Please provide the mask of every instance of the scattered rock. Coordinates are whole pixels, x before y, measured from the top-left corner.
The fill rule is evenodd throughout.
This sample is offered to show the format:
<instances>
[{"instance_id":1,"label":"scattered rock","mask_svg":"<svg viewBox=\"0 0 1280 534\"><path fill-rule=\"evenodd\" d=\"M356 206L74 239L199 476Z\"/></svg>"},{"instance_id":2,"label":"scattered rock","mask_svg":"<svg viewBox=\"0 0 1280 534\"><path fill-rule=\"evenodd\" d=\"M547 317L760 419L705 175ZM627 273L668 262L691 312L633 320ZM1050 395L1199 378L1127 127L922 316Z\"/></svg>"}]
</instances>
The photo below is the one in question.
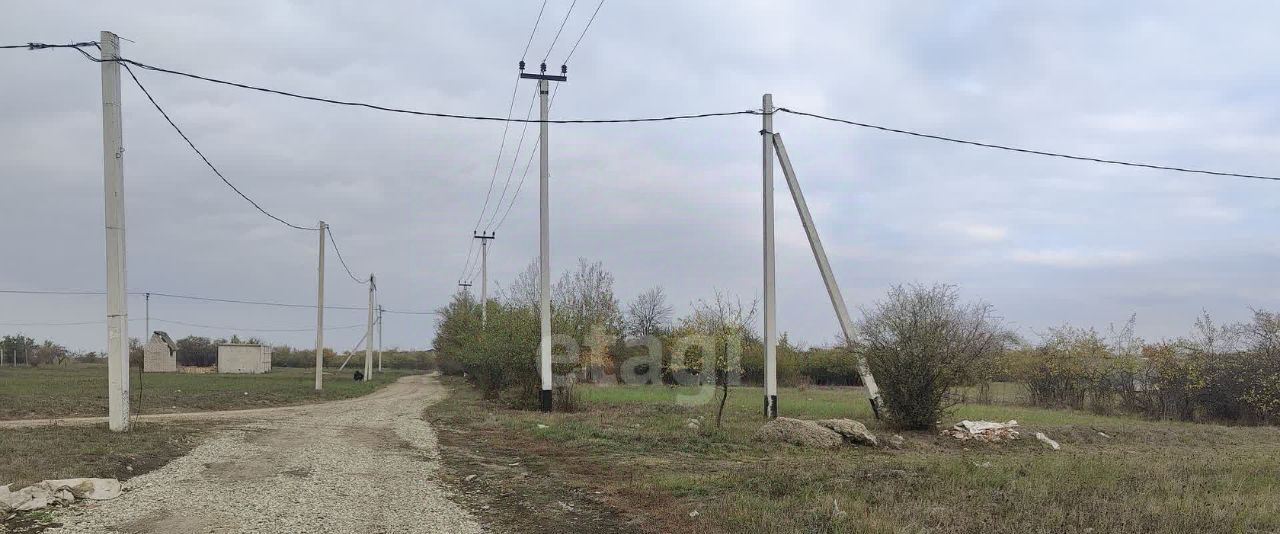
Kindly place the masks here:
<instances>
[{"instance_id":1,"label":"scattered rock","mask_svg":"<svg viewBox=\"0 0 1280 534\"><path fill-rule=\"evenodd\" d=\"M1041 432L1037 432L1035 435L1036 439L1044 443L1052 449L1056 451L1061 449L1060 444L1050 438L1045 434Z\"/></svg>"},{"instance_id":2,"label":"scattered rock","mask_svg":"<svg viewBox=\"0 0 1280 534\"><path fill-rule=\"evenodd\" d=\"M767 442L781 442L805 447L828 448L835 448L843 444L844 438L839 434L832 430L814 422L790 418L780 417L764 424L754 435L755 440Z\"/></svg>"},{"instance_id":3,"label":"scattered rock","mask_svg":"<svg viewBox=\"0 0 1280 534\"><path fill-rule=\"evenodd\" d=\"M973 462L974 467L984 468L988 468L992 466L991 462L987 461L988 462L976 463L978 462Z\"/></svg>"},{"instance_id":4,"label":"scattered rock","mask_svg":"<svg viewBox=\"0 0 1280 534\"><path fill-rule=\"evenodd\" d=\"M905 439L900 435L895 434L886 440L889 447L893 449L900 450L905 447Z\"/></svg>"},{"instance_id":5,"label":"scattered rock","mask_svg":"<svg viewBox=\"0 0 1280 534\"><path fill-rule=\"evenodd\" d=\"M689 517L694 518L699 516L701 514L696 510L689 512Z\"/></svg>"},{"instance_id":6,"label":"scattered rock","mask_svg":"<svg viewBox=\"0 0 1280 534\"><path fill-rule=\"evenodd\" d=\"M843 440L847 443L872 446L878 446L878 441L876 436L868 431L865 425L859 422L849 419L828 419L813 421L817 424L833 431L842 436Z\"/></svg>"},{"instance_id":7,"label":"scattered rock","mask_svg":"<svg viewBox=\"0 0 1280 534\"><path fill-rule=\"evenodd\" d=\"M470 474L464 478L464 482L470 482L475 479L476 479L478 475L474 474Z\"/></svg>"},{"instance_id":8,"label":"scattered rock","mask_svg":"<svg viewBox=\"0 0 1280 534\"><path fill-rule=\"evenodd\" d=\"M1107 439L1111 439L1113 437L1101 431L1096 432L1102 437Z\"/></svg>"},{"instance_id":9,"label":"scattered rock","mask_svg":"<svg viewBox=\"0 0 1280 534\"><path fill-rule=\"evenodd\" d=\"M537 428L540 429L544 429L549 428L548 425L542 424L537 424Z\"/></svg>"}]
</instances>

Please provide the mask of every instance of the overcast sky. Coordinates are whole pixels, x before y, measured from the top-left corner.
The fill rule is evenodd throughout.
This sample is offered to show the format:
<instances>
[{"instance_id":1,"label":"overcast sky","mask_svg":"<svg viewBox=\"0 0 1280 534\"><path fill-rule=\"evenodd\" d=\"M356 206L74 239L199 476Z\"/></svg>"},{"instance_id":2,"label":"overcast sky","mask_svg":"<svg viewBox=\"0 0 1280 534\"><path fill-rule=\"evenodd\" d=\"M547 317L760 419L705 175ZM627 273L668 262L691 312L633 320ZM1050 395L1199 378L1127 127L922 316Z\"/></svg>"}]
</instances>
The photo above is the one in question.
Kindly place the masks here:
<instances>
[{"instance_id":1,"label":"overcast sky","mask_svg":"<svg viewBox=\"0 0 1280 534\"><path fill-rule=\"evenodd\" d=\"M614 118L759 108L761 93L773 92L776 105L897 127L1042 149L1257 174L1280 174L1279 7L1269 2L707 2L608 1L571 61L552 113L555 118ZM1280 183L1113 167L953 145L780 115L774 129L783 134L847 300L855 308L880 297L891 283L944 281L988 302L1026 336L1063 322L1104 329L1136 312L1141 336L1179 336L1203 308L1224 321L1280 304L1275 268L1280 252ZM435 309L454 292L494 169L504 124L408 116L294 100L139 70L142 82L228 178L273 213L298 224L330 223L352 270L378 274L384 306L403 310ZM213 2L11 2L0 20L0 44L96 40L104 28L123 36L123 56L151 64L308 94L439 112L505 116L519 60L541 2L512 2ZM761 295L760 117L739 116L696 121L622 125L552 126L551 259L555 276L582 256L605 263L624 302L648 286L663 285L679 313L717 288L750 299ZM105 287L99 67L70 50L0 50L0 223L3 229L0 289L101 289ZM289 229L255 211L207 169L126 78L123 93L129 290L314 303L316 234ZM779 329L811 344L829 343L839 330L780 172L776 191ZM303 329L314 327L314 311L154 299L152 327L175 335L226 335L234 331L160 323L159 319L238 328ZM505 284L537 254L537 163L490 250L491 280ZM105 313L102 297L0 295L0 323L96 321ZM106 345L103 324L54 327L0 327L92 351ZM431 316L394 315L385 320L386 345L427 347L434 331ZM540 62L571 0L550 0L526 60ZM327 302L361 306L364 289L346 277L330 252ZM558 68L597 2L581 0L547 62ZM521 125L510 131L491 206L504 186ZM330 330L327 344L344 351L359 339L361 328ZM362 323L362 311L330 311L326 323L338 328ZM310 345L313 332L257 334L277 343ZM537 127L530 128L509 190L516 189ZM527 110L535 85L520 84L516 115ZM131 318L143 317L142 298L131 298ZM129 334L141 338L144 324L134 321Z\"/></svg>"}]
</instances>

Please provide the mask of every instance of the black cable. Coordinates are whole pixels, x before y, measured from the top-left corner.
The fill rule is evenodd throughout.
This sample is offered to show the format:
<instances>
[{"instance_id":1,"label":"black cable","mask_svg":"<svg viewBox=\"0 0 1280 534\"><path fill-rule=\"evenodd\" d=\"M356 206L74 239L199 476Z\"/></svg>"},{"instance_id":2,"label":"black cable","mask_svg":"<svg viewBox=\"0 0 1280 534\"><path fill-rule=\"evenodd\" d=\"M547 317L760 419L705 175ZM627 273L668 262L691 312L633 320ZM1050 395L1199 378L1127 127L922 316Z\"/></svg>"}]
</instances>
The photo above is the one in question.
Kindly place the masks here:
<instances>
[{"instance_id":1,"label":"black cable","mask_svg":"<svg viewBox=\"0 0 1280 534\"><path fill-rule=\"evenodd\" d=\"M573 0L566 13L563 20L554 37L542 61L544 65L547 59L553 51L557 41L563 30L564 29L569 18L576 5L577 0Z\"/></svg>"},{"instance_id":2,"label":"black cable","mask_svg":"<svg viewBox=\"0 0 1280 534\"><path fill-rule=\"evenodd\" d=\"M174 324L193 327L233 331L266 332L315 332L315 327L305 328L279 329L247 328L225 326L209 325L164 319L153 317L150 319L155 322ZM347 329L367 326L364 322L359 324L340 326L328 326L324 327L324 331Z\"/></svg>"},{"instance_id":3,"label":"black cable","mask_svg":"<svg viewBox=\"0 0 1280 534\"><path fill-rule=\"evenodd\" d=\"M234 299L188 295L159 292L149 292L153 296L178 299L225 303L270 306L276 307L316 309L315 304L300 304L271 301L265 301ZM84 295L97 296L104 295L105 291L71 290L24 290L0 289L0 294L60 295ZM417 311L384 309L384 313L423 315L439 314L434 311ZM328 310L367 310L365 306L327 305L323 307ZM47 323L31 323L30 326L57 326L57 324ZM148 292L133 291L126 293L131 296L141 296ZM129 319L133 321L142 319Z\"/></svg>"},{"instance_id":4,"label":"black cable","mask_svg":"<svg viewBox=\"0 0 1280 534\"><path fill-rule=\"evenodd\" d=\"M63 44L30 43L18 45L0 45L0 49L22 49L33 50L55 48L77 48L84 47L95 46L99 43L93 41Z\"/></svg>"},{"instance_id":5,"label":"black cable","mask_svg":"<svg viewBox=\"0 0 1280 534\"><path fill-rule=\"evenodd\" d=\"M591 16L583 30L566 57L562 63L562 65L567 65L576 50L597 16L605 1L606 0L600 0L595 10Z\"/></svg>"},{"instance_id":6,"label":"black cable","mask_svg":"<svg viewBox=\"0 0 1280 534\"><path fill-rule=\"evenodd\" d=\"M87 58L94 62L113 61L129 64L147 70L180 76L223 85L306 100L343 106L360 107L380 111L432 117L487 121L508 121L503 117L459 114L421 111L390 107L360 102L346 101L305 95L223 80L150 65L126 58L104 60L85 54ZM671 115L654 117L614 119L562 119L545 121L552 124L613 124L659 122L741 115L757 115L761 113L756 110ZM511 122L523 122L542 123L540 119L524 121L511 118Z\"/></svg>"},{"instance_id":7,"label":"black cable","mask_svg":"<svg viewBox=\"0 0 1280 534\"><path fill-rule=\"evenodd\" d=\"M509 121L502 117L419 111L399 108L395 108L362 102L347 101L311 96L236 82L228 81L147 64L127 58L105 59L97 58L81 50L77 46L89 46L97 43L86 43L82 45L58 45L78 51L87 59L94 62L118 62L153 71L229 86L299 99L344 106L359 107L381 111L431 117L489 121ZM755 110L672 115L653 117L615 119L561 119L544 121L551 124L616 124L673 121L741 115L759 115L761 111ZM509 119L514 122L542 123L540 119L523 120Z\"/></svg>"},{"instance_id":8,"label":"black cable","mask_svg":"<svg viewBox=\"0 0 1280 534\"><path fill-rule=\"evenodd\" d=\"M102 295L106 292L100 291L76 290L22 290L0 289L0 294L21 294L44 295Z\"/></svg>"},{"instance_id":9,"label":"black cable","mask_svg":"<svg viewBox=\"0 0 1280 534\"><path fill-rule=\"evenodd\" d=\"M256 202L241 191L224 176L196 146L158 103L133 72L128 63L124 63L125 69L138 87L162 116L211 170L229 187L237 194L252 205L259 211L265 215L291 228L302 230L317 230L319 227L305 227L293 224L267 211Z\"/></svg>"},{"instance_id":10,"label":"black cable","mask_svg":"<svg viewBox=\"0 0 1280 534\"><path fill-rule=\"evenodd\" d=\"M331 226L326 226L326 232L333 247L337 257L345 271L351 279L357 283L362 284L368 283L370 279L361 279L355 276L345 261L342 255L334 237L331 231Z\"/></svg>"},{"instance_id":11,"label":"black cable","mask_svg":"<svg viewBox=\"0 0 1280 534\"><path fill-rule=\"evenodd\" d=\"M1108 159L1037 150L948 137L882 126L826 116L783 108L777 108L777 111L865 128L948 142L1028 154L1107 164L1178 172L1230 177L1280 181L1279 177L1207 170Z\"/></svg>"}]
</instances>

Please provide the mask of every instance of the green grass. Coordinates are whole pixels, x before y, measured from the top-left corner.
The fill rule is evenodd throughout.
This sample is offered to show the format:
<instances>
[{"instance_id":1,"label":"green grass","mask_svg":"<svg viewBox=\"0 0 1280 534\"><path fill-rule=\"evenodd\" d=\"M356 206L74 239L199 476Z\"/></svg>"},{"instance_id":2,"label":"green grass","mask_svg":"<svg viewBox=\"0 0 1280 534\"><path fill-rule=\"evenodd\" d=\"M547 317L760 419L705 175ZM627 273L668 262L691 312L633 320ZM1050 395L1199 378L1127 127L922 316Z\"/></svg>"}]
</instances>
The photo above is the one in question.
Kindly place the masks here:
<instances>
[{"instance_id":1,"label":"green grass","mask_svg":"<svg viewBox=\"0 0 1280 534\"><path fill-rule=\"evenodd\" d=\"M151 470L188 451L194 444L195 428L173 424L141 423L127 433L110 432L105 425L63 426L46 426L18 429L0 429L0 481L0 485L12 483L14 490L44 479L95 477L126 479Z\"/></svg>"},{"instance_id":2,"label":"green grass","mask_svg":"<svg viewBox=\"0 0 1280 534\"><path fill-rule=\"evenodd\" d=\"M363 383L355 383L348 372L327 375L322 393L314 391L314 373L313 369L277 368L266 374L211 374L145 373L140 376L135 368L130 377L134 410L143 413L165 413L256 408L299 404L355 397L369 393L411 372L398 370L388 370ZM0 419L24 419L107 415L107 369L105 364L69 364L37 367L0 368Z\"/></svg>"},{"instance_id":3,"label":"green grass","mask_svg":"<svg viewBox=\"0 0 1280 534\"><path fill-rule=\"evenodd\" d=\"M959 419L1018 420L1023 427L1023 440L1004 445L966 444L930 432L904 433L909 446L901 451L849 447L834 451L759 444L750 438L761 423L762 389L746 387L732 389L723 430L713 430L714 403L685 407L675 404L676 394L694 394L693 388L654 386L578 387L588 408L581 413L548 415L510 410L482 400L471 389L456 383L452 400L438 405L433 416L445 429L440 436L478 454L492 446L546 462L547 475L563 479L568 486L603 492L625 511L645 517L654 532L1280 532L1280 429L1158 422L1073 411L972 404L961 405L943 422L946 426ZM779 415L804 418L848 417L861 420L882 437L892 433L873 420L862 392L854 388L782 388L779 397ZM1050 451L1031 436L1041 430L1064 445L1062 451ZM686 420L703 416L704 430L686 429Z\"/></svg>"}]
</instances>

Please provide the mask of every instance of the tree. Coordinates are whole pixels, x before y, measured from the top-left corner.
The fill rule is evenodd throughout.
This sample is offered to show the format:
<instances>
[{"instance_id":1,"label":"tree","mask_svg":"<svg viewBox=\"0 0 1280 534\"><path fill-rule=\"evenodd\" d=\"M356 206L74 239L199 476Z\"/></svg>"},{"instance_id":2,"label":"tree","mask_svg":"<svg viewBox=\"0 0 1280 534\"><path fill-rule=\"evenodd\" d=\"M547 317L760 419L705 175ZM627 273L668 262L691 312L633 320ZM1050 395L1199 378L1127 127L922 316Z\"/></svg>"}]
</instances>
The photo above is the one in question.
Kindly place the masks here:
<instances>
[{"instance_id":1,"label":"tree","mask_svg":"<svg viewBox=\"0 0 1280 534\"><path fill-rule=\"evenodd\" d=\"M624 333L633 338L641 338L651 335L659 335L669 330L673 309L667 302L664 289L660 286L655 286L644 291L628 303L624 323Z\"/></svg>"},{"instance_id":2,"label":"tree","mask_svg":"<svg viewBox=\"0 0 1280 534\"><path fill-rule=\"evenodd\" d=\"M213 366L217 364L217 347L212 340L206 337L194 336L188 336L176 341L178 348L178 364L186 366Z\"/></svg>"},{"instance_id":3,"label":"tree","mask_svg":"<svg viewBox=\"0 0 1280 534\"><path fill-rule=\"evenodd\" d=\"M478 339L481 328L480 307L468 292L460 291L455 294L448 305L438 310L435 336L433 340L433 348L438 355L438 361L442 374L455 375L463 374L467 348Z\"/></svg>"},{"instance_id":4,"label":"tree","mask_svg":"<svg viewBox=\"0 0 1280 534\"><path fill-rule=\"evenodd\" d=\"M540 294L539 265L535 259L530 261L522 271L518 273L510 285L499 289L500 298L506 305L531 309L536 315L539 311L540 303Z\"/></svg>"},{"instance_id":5,"label":"tree","mask_svg":"<svg viewBox=\"0 0 1280 534\"><path fill-rule=\"evenodd\" d=\"M583 349L579 353L579 359L573 367L577 367L594 380L612 380L614 366L610 349L620 334L622 321L619 304L615 296L613 287L614 281L613 275L604 269L601 262L591 262L581 257L576 270L565 272L554 286L552 293L553 306L552 311L553 328L556 333L569 335ZM566 384L565 395L571 395L572 384Z\"/></svg>"},{"instance_id":6,"label":"tree","mask_svg":"<svg viewBox=\"0 0 1280 534\"><path fill-rule=\"evenodd\" d=\"M34 339L20 334L15 335L6 335L0 342L0 349L10 362L21 360L25 364L30 364L33 354L36 349L37 345Z\"/></svg>"},{"instance_id":7,"label":"tree","mask_svg":"<svg viewBox=\"0 0 1280 534\"><path fill-rule=\"evenodd\" d=\"M704 374L709 368L714 374L714 384L721 392L716 414L716 427L720 428L724 409L729 393L729 386L738 382L741 370L742 345L744 341L756 337L753 328L758 303L754 301L745 306L739 298L732 299L717 289L711 302L701 299L694 304L691 314L682 319L676 334L704 336L712 347L706 347L692 344L682 354L674 355L672 364L684 366L692 370L694 364Z\"/></svg>"},{"instance_id":8,"label":"tree","mask_svg":"<svg viewBox=\"0 0 1280 534\"><path fill-rule=\"evenodd\" d=\"M1006 336L993 315L993 307L983 302L962 304L955 286L939 284L929 287L919 285L897 286L890 289L886 299L865 310L860 327L862 351L879 383L888 413L887 420L896 427L907 429L932 429L941 415L955 400L947 397L951 388L962 385L975 374L976 369L1002 352Z\"/></svg>"}]
</instances>

